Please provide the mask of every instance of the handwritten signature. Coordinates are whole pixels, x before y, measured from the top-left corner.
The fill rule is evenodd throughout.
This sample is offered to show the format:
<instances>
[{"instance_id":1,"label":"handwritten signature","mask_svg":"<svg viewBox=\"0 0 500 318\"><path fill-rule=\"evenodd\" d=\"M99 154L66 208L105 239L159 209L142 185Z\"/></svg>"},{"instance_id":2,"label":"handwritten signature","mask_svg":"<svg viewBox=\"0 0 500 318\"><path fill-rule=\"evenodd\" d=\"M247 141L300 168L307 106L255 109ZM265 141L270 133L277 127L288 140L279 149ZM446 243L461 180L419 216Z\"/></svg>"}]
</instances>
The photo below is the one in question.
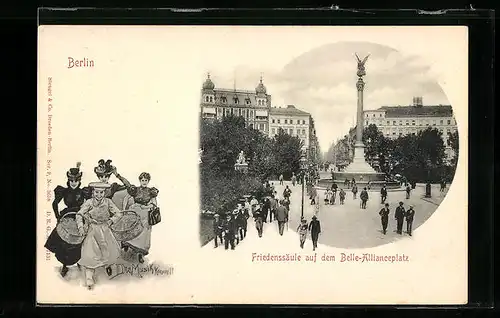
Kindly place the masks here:
<instances>
[{"instance_id":1,"label":"handwritten signature","mask_svg":"<svg viewBox=\"0 0 500 318\"><path fill-rule=\"evenodd\" d=\"M130 265L121 265L122 269L123 269L123 273L128 274L131 276L136 276L140 278L151 275L154 276L169 276L173 275L174 268L170 266L163 268L158 265L154 264L150 264L146 266L138 264L132 264Z\"/></svg>"}]
</instances>

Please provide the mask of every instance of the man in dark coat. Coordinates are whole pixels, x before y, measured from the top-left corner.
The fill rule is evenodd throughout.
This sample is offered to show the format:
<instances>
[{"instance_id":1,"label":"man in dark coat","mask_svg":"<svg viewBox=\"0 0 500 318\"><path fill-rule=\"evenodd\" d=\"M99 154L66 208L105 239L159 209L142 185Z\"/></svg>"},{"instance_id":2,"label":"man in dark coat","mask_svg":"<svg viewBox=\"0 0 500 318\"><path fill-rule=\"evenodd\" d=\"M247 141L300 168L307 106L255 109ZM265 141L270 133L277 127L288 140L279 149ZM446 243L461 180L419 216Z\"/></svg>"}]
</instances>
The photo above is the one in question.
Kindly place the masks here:
<instances>
[{"instance_id":1,"label":"man in dark coat","mask_svg":"<svg viewBox=\"0 0 500 318\"><path fill-rule=\"evenodd\" d=\"M291 189L290 190L287 184L283 192L283 197L286 199L288 199L291 195L292 192Z\"/></svg>"},{"instance_id":2,"label":"man in dark coat","mask_svg":"<svg viewBox=\"0 0 500 318\"><path fill-rule=\"evenodd\" d=\"M230 244L232 250L236 249L235 248L235 241L234 243L235 237L235 223L232 217L231 211L226 214L226 221L225 219L223 223L224 241L226 251L229 247Z\"/></svg>"},{"instance_id":3,"label":"man in dark coat","mask_svg":"<svg viewBox=\"0 0 500 318\"><path fill-rule=\"evenodd\" d=\"M311 236L313 244L313 250L314 252L317 247L317 244L319 235L321 232L321 227L320 222L317 218L316 215L314 215L309 225L309 231L311 232Z\"/></svg>"},{"instance_id":4,"label":"man in dark coat","mask_svg":"<svg viewBox=\"0 0 500 318\"><path fill-rule=\"evenodd\" d=\"M253 214L254 219L256 228L258 233L259 237L262 237L263 233L263 215L262 210L259 204L257 204L255 208L255 210Z\"/></svg>"},{"instance_id":5,"label":"man in dark coat","mask_svg":"<svg viewBox=\"0 0 500 318\"><path fill-rule=\"evenodd\" d=\"M386 233L386 232L388 224L388 218L390 210L389 209L389 205L390 204L386 203L384 208L381 209L379 213L380 217L381 216L382 229L384 236Z\"/></svg>"},{"instance_id":6,"label":"man in dark coat","mask_svg":"<svg viewBox=\"0 0 500 318\"><path fill-rule=\"evenodd\" d=\"M285 206L284 204L284 200L281 200L276 210L276 214L275 216L278 223L279 235L283 235L285 223L288 221L288 210Z\"/></svg>"},{"instance_id":7,"label":"man in dark coat","mask_svg":"<svg viewBox=\"0 0 500 318\"><path fill-rule=\"evenodd\" d=\"M405 210L403 204L403 202L399 202L399 206L396 208L395 213L395 218L397 221L397 232L398 234L402 234L402 230L405 214Z\"/></svg>"},{"instance_id":8,"label":"man in dark coat","mask_svg":"<svg viewBox=\"0 0 500 318\"><path fill-rule=\"evenodd\" d=\"M218 246L218 241L220 238L220 243L223 244L223 238L222 234L223 230L222 225L219 214L215 214L214 216L213 227L215 238L214 237L215 247L213 248L217 248Z\"/></svg>"},{"instance_id":9,"label":"man in dark coat","mask_svg":"<svg viewBox=\"0 0 500 318\"><path fill-rule=\"evenodd\" d=\"M246 236L247 230L247 221L249 217L249 214L247 210L243 208L242 204L238 204L238 210L237 221L239 225L239 230L240 238L241 242Z\"/></svg>"},{"instance_id":10,"label":"man in dark coat","mask_svg":"<svg viewBox=\"0 0 500 318\"><path fill-rule=\"evenodd\" d=\"M367 187L363 188L363 189L360 194L361 203L361 207L362 209L366 209L366 204L369 198L368 193L366 188Z\"/></svg>"},{"instance_id":11,"label":"man in dark coat","mask_svg":"<svg viewBox=\"0 0 500 318\"><path fill-rule=\"evenodd\" d=\"M277 201L275 197L275 193L269 198L270 204L269 219L271 223L273 220L273 214L274 216L276 211L277 205Z\"/></svg>"},{"instance_id":12,"label":"man in dark coat","mask_svg":"<svg viewBox=\"0 0 500 318\"><path fill-rule=\"evenodd\" d=\"M380 191L381 197L381 203L384 204L387 198L387 189L385 185L384 184Z\"/></svg>"},{"instance_id":13,"label":"man in dark coat","mask_svg":"<svg viewBox=\"0 0 500 318\"><path fill-rule=\"evenodd\" d=\"M262 207L262 212L263 222L266 223L267 223L267 217L269 213L271 208L270 200L267 196L264 200Z\"/></svg>"},{"instance_id":14,"label":"man in dark coat","mask_svg":"<svg viewBox=\"0 0 500 318\"><path fill-rule=\"evenodd\" d=\"M412 225L414 218L415 212L413 208L413 205L410 205L409 209L407 210L405 214L407 225L407 233L410 235L408 236L412 236Z\"/></svg>"}]
</instances>

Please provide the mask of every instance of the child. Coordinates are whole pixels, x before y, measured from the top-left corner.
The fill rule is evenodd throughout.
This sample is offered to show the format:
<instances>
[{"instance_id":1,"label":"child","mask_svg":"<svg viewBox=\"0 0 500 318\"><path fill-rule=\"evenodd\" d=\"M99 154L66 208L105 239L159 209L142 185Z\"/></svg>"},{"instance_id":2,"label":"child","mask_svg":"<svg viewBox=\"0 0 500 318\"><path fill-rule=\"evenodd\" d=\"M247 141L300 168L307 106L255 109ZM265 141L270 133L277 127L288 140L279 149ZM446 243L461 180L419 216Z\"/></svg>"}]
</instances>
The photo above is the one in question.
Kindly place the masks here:
<instances>
[{"instance_id":1,"label":"child","mask_svg":"<svg viewBox=\"0 0 500 318\"><path fill-rule=\"evenodd\" d=\"M340 204L343 205L344 203L345 198L346 194L347 193L343 190L345 189L341 189L339 193Z\"/></svg>"},{"instance_id":2,"label":"child","mask_svg":"<svg viewBox=\"0 0 500 318\"><path fill-rule=\"evenodd\" d=\"M308 225L306 220L304 219L306 218L302 218L300 223L297 229L300 235L300 247L303 248L305 242L308 229Z\"/></svg>"}]
</instances>

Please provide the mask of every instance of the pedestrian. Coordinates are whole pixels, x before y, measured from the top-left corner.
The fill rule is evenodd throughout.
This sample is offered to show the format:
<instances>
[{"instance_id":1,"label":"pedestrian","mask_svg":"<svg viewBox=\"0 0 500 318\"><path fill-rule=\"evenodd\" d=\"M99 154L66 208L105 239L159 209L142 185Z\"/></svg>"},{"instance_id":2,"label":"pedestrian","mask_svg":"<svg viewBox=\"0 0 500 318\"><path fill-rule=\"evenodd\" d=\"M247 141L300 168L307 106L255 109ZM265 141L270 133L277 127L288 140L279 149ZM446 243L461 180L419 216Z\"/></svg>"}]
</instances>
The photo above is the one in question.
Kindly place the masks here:
<instances>
[{"instance_id":1,"label":"pedestrian","mask_svg":"<svg viewBox=\"0 0 500 318\"><path fill-rule=\"evenodd\" d=\"M320 221L318 220L316 215L314 215L309 225L309 231L311 232L311 236L313 244L313 250L314 252L317 247L317 244L319 235L321 232L321 228Z\"/></svg>"},{"instance_id":2,"label":"pedestrian","mask_svg":"<svg viewBox=\"0 0 500 318\"><path fill-rule=\"evenodd\" d=\"M244 209L246 210L249 216L251 211L253 216L252 206L250 202L250 200L251 199L247 198L246 197L244 205Z\"/></svg>"},{"instance_id":3,"label":"pedestrian","mask_svg":"<svg viewBox=\"0 0 500 318\"><path fill-rule=\"evenodd\" d=\"M317 192L316 188L314 187L312 187L311 190L310 201L311 199L311 205L315 205L316 204Z\"/></svg>"},{"instance_id":4,"label":"pedestrian","mask_svg":"<svg viewBox=\"0 0 500 318\"><path fill-rule=\"evenodd\" d=\"M366 209L366 204L369 198L369 197L366 186L362 191L361 191L360 195L361 203L361 207L362 209Z\"/></svg>"},{"instance_id":5,"label":"pedestrian","mask_svg":"<svg viewBox=\"0 0 500 318\"><path fill-rule=\"evenodd\" d=\"M331 189L332 189L331 204L335 205L336 198L338 187L336 183L333 183Z\"/></svg>"},{"instance_id":6,"label":"pedestrian","mask_svg":"<svg viewBox=\"0 0 500 318\"><path fill-rule=\"evenodd\" d=\"M285 184L283 182L283 175L282 173L279 177L279 181L280 185L281 185Z\"/></svg>"},{"instance_id":7,"label":"pedestrian","mask_svg":"<svg viewBox=\"0 0 500 318\"><path fill-rule=\"evenodd\" d=\"M330 201L330 189L326 189L324 195L325 195L324 202L325 205L328 205Z\"/></svg>"},{"instance_id":8,"label":"pedestrian","mask_svg":"<svg viewBox=\"0 0 500 318\"><path fill-rule=\"evenodd\" d=\"M276 218L278 222L278 227L279 233L282 237L284 230L284 226L287 221L288 223L288 209L286 208L284 200L280 200L278 208L277 206L276 214Z\"/></svg>"},{"instance_id":9,"label":"pedestrian","mask_svg":"<svg viewBox=\"0 0 500 318\"><path fill-rule=\"evenodd\" d=\"M395 213L395 218L397 222L397 231L395 231L399 234L402 234L402 230L405 214L405 210L403 204L403 202L399 202L399 206L396 208Z\"/></svg>"},{"instance_id":10,"label":"pedestrian","mask_svg":"<svg viewBox=\"0 0 500 318\"><path fill-rule=\"evenodd\" d=\"M346 196L346 191L345 193L344 189L340 189L339 196L341 206L342 205L344 205L345 198Z\"/></svg>"},{"instance_id":11,"label":"pedestrian","mask_svg":"<svg viewBox=\"0 0 500 318\"><path fill-rule=\"evenodd\" d=\"M232 216L231 221L233 223L234 233L234 240L236 245L238 245L240 241L240 231L241 227L240 225L240 221L238 217L239 213L238 209L234 209L232 212Z\"/></svg>"},{"instance_id":12,"label":"pedestrian","mask_svg":"<svg viewBox=\"0 0 500 318\"><path fill-rule=\"evenodd\" d=\"M291 195L292 192L291 189L289 189L288 185L286 185L284 190L283 193L283 197L286 199L288 199Z\"/></svg>"},{"instance_id":13,"label":"pedestrian","mask_svg":"<svg viewBox=\"0 0 500 318\"><path fill-rule=\"evenodd\" d=\"M214 214L213 228L215 237L214 238L215 245L214 248L217 248L218 246L218 241L220 238L220 244L223 244L223 236L222 223L220 219L220 215L216 213L217 214Z\"/></svg>"},{"instance_id":14,"label":"pedestrian","mask_svg":"<svg viewBox=\"0 0 500 318\"><path fill-rule=\"evenodd\" d=\"M370 190L371 188L371 181L368 181L367 185L367 189Z\"/></svg>"},{"instance_id":15,"label":"pedestrian","mask_svg":"<svg viewBox=\"0 0 500 318\"><path fill-rule=\"evenodd\" d=\"M410 199L411 186L408 184L406 187L406 199Z\"/></svg>"},{"instance_id":16,"label":"pedestrian","mask_svg":"<svg viewBox=\"0 0 500 318\"><path fill-rule=\"evenodd\" d=\"M292 173L291 182L292 180L292 185L295 186L296 184L296 178L295 173Z\"/></svg>"},{"instance_id":17,"label":"pedestrian","mask_svg":"<svg viewBox=\"0 0 500 318\"><path fill-rule=\"evenodd\" d=\"M357 194L358 190L357 186L354 182L353 188L352 186L353 199L355 200L357 198Z\"/></svg>"},{"instance_id":18,"label":"pedestrian","mask_svg":"<svg viewBox=\"0 0 500 318\"><path fill-rule=\"evenodd\" d=\"M264 200L262 207L262 214L264 223L267 223L267 217L270 212L271 206L270 201L268 197L267 196Z\"/></svg>"},{"instance_id":19,"label":"pedestrian","mask_svg":"<svg viewBox=\"0 0 500 318\"><path fill-rule=\"evenodd\" d=\"M235 249L235 241L234 243L235 235L235 225L233 221L232 215L230 212L226 213L226 219L223 223L224 241L225 249L227 250L230 246L232 251L233 250Z\"/></svg>"},{"instance_id":20,"label":"pedestrian","mask_svg":"<svg viewBox=\"0 0 500 318\"><path fill-rule=\"evenodd\" d=\"M380 210L379 215L381 216L382 230L382 231L385 236L387 228L388 224L388 217L390 212L389 205L388 203L385 203L385 207Z\"/></svg>"},{"instance_id":21,"label":"pedestrian","mask_svg":"<svg viewBox=\"0 0 500 318\"><path fill-rule=\"evenodd\" d=\"M273 216L275 216L275 214L277 206L277 201L275 197L275 194L273 193L269 200L270 200L270 207L269 216L270 222L273 222Z\"/></svg>"},{"instance_id":22,"label":"pedestrian","mask_svg":"<svg viewBox=\"0 0 500 318\"><path fill-rule=\"evenodd\" d=\"M253 216L253 212L254 214L256 208L259 203L255 196L252 196L252 198L250 202L252 214Z\"/></svg>"},{"instance_id":23,"label":"pedestrian","mask_svg":"<svg viewBox=\"0 0 500 318\"><path fill-rule=\"evenodd\" d=\"M380 191L381 197L381 203L384 204L387 198L387 190L385 185L384 184Z\"/></svg>"},{"instance_id":24,"label":"pedestrian","mask_svg":"<svg viewBox=\"0 0 500 318\"><path fill-rule=\"evenodd\" d=\"M298 225L297 230L300 236L300 247L303 249L306 238L308 229L308 225L306 219L302 217L301 219L301 223Z\"/></svg>"},{"instance_id":25,"label":"pedestrian","mask_svg":"<svg viewBox=\"0 0 500 318\"><path fill-rule=\"evenodd\" d=\"M271 182L271 195L274 195L275 191L275 187L273 182Z\"/></svg>"},{"instance_id":26,"label":"pedestrian","mask_svg":"<svg viewBox=\"0 0 500 318\"><path fill-rule=\"evenodd\" d=\"M258 234L259 237L262 237L263 233L263 217L260 205L258 205L257 204L256 209L253 215L255 223L255 224Z\"/></svg>"},{"instance_id":27,"label":"pedestrian","mask_svg":"<svg viewBox=\"0 0 500 318\"><path fill-rule=\"evenodd\" d=\"M407 226L407 234L408 232L409 236L412 236L412 225L414 218L415 212L413 208L415 207L412 205L410 205L408 210L407 210L405 214Z\"/></svg>"}]
</instances>

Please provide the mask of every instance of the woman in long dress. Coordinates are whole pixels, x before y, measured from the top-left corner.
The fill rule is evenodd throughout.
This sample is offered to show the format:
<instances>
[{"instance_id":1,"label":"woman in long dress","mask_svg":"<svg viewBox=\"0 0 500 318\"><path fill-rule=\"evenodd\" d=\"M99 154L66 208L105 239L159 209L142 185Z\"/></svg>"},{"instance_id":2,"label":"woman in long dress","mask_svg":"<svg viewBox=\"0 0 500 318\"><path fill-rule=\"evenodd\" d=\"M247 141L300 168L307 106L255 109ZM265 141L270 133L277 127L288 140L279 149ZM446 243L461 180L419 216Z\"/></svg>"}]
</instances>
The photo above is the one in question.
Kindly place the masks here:
<instances>
[{"instance_id":1,"label":"woman in long dress","mask_svg":"<svg viewBox=\"0 0 500 318\"><path fill-rule=\"evenodd\" d=\"M54 190L55 197L52 206L54 213L58 223L65 214L78 211L85 200L89 198L91 194L88 188L81 188L81 183L82 173L80 170L80 162L77 162L76 168L72 168L67 171L67 187L57 186ZM68 266L74 265L79 261L81 253L81 244L70 244L63 240L59 235L55 227L45 243L45 248L54 253L58 261L63 265L60 272L61 276L65 277L68 271ZM59 211L59 204L62 200L66 206L63 210ZM67 216L73 218L75 216Z\"/></svg>"},{"instance_id":2,"label":"woman in long dress","mask_svg":"<svg viewBox=\"0 0 500 318\"><path fill-rule=\"evenodd\" d=\"M110 265L114 265L120 256L121 249L110 228L110 226L118 220L122 216L122 212L116 206L111 199L105 197L105 191L111 187L109 184L98 182L89 184L92 189L92 198L84 202L76 215L76 220L80 234L86 235L81 248L81 257L79 264L84 267L85 279L86 286L91 290L94 285L94 273L97 268L105 266L107 274L111 275L112 270ZM88 232L85 234L84 226L84 222L88 222Z\"/></svg>"},{"instance_id":3,"label":"woman in long dress","mask_svg":"<svg viewBox=\"0 0 500 318\"><path fill-rule=\"evenodd\" d=\"M148 255L151 244L151 239L152 225L149 224L149 211L157 207L157 202L156 198L159 192L155 187L148 187L151 177L150 173L144 172L139 175L140 186L138 187L133 185L120 175L114 170L115 176L125 184L127 188L127 191L133 201L127 207L127 209L136 212L140 217L144 229L138 237L130 241L122 242L122 246L125 250L132 249L137 255L139 263L144 263L144 256Z\"/></svg>"}]
</instances>

